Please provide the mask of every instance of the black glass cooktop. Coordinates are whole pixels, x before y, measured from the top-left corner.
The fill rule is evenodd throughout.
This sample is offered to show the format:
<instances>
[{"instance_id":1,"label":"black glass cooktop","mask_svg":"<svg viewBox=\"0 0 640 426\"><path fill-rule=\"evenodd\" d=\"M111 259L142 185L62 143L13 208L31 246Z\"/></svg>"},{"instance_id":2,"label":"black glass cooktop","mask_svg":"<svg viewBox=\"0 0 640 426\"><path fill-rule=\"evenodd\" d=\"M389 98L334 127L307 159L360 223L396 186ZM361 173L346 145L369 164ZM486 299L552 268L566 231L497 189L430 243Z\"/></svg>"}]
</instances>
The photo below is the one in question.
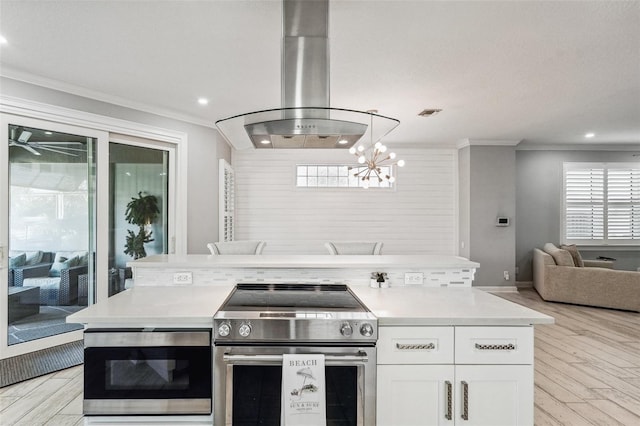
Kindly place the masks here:
<instances>
[{"instance_id":1,"label":"black glass cooktop","mask_svg":"<svg viewBox=\"0 0 640 426\"><path fill-rule=\"evenodd\" d=\"M351 292L346 285L334 284L317 285L313 284L275 284L253 283L239 283L220 310L225 311L269 311L273 312L297 310L366 312L367 310Z\"/></svg>"}]
</instances>

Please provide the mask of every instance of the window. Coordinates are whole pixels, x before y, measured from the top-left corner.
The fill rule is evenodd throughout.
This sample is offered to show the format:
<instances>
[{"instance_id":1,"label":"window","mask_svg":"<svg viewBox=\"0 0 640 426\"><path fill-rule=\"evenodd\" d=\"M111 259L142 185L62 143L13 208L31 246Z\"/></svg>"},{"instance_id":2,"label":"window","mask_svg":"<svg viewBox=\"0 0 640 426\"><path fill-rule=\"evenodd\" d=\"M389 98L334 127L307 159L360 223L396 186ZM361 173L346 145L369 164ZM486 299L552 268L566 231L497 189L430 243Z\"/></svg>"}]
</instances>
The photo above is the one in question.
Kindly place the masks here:
<instances>
[{"instance_id":1,"label":"window","mask_svg":"<svg viewBox=\"0 0 640 426\"><path fill-rule=\"evenodd\" d=\"M297 165L296 170L296 187L347 188L392 188L392 184L386 180L380 181L372 177L369 181L364 181L354 175L364 168L362 166L314 164L312 165ZM392 176L392 166L380 166L381 174L385 175Z\"/></svg>"},{"instance_id":2,"label":"window","mask_svg":"<svg viewBox=\"0 0 640 426\"><path fill-rule=\"evenodd\" d=\"M223 159L219 159L219 241L234 241L234 225L235 181L235 175L234 170L230 164Z\"/></svg>"},{"instance_id":3,"label":"window","mask_svg":"<svg viewBox=\"0 0 640 426\"><path fill-rule=\"evenodd\" d=\"M640 163L564 163L564 181L563 238L564 242L586 245L640 245Z\"/></svg>"}]
</instances>

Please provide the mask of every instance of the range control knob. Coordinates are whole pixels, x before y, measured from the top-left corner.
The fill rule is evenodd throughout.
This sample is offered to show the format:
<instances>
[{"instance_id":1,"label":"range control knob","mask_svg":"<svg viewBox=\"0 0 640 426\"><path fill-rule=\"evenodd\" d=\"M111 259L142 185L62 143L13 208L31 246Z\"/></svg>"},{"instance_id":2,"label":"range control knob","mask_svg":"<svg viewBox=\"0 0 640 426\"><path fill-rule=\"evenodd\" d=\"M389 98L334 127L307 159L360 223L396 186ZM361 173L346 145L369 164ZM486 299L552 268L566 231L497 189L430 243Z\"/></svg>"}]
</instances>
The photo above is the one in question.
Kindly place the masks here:
<instances>
[{"instance_id":1,"label":"range control knob","mask_svg":"<svg viewBox=\"0 0 640 426\"><path fill-rule=\"evenodd\" d=\"M346 322L341 325L340 332L343 336L348 337L352 335L353 334L353 330L351 326L348 322Z\"/></svg>"},{"instance_id":2,"label":"range control knob","mask_svg":"<svg viewBox=\"0 0 640 426\"><path fill-rule=\"evenodd\" d=\"M244 323L239 327L238 332L241 337L247 337L250 335L251 331L251 327L249 324L245 323Z\"/></svg>"},{"instance_id":3,"label":"range control knob","mask_svg":"<svg viewBox=\"0 0 640 426\"><path fill-rule=\"evenodd\" d=\"M370 337L373 335L374 331L373 327L371 324L367 323L363 323L360 328L360 334L366 337Z\"/></svg>"},{"instance_id":4,"label":"range control knob","mask_svg":"<svg viewBox=\"0 0 640 426\"><path fill-rule=\"evenodd\" d=\"M229 324L227 323L223 323L219 326L218 331L219 336L223 337L227 337L230 333L231 332L231 328Z\"/></svg>"}]
</instances>

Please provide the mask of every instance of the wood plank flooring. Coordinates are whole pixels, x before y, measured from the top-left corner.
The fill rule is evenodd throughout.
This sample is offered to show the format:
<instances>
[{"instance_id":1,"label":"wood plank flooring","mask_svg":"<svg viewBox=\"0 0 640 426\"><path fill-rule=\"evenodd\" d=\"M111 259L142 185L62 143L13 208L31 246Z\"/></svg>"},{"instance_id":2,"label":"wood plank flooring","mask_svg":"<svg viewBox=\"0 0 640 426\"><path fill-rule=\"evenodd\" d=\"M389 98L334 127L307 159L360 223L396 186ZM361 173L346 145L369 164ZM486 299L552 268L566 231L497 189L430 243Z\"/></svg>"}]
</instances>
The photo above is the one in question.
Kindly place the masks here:
<instances>
[{"instance_id":1,"label":"wood plank flooring","mask_svg":"<svg viewBox=\"0 0 640 426\"><path fill-rule=\"evenodd\" d=\"M496 293L501 297L553 316L557 320L554 325L537 326L535 332L535 424L539 426L548 425L623 425L627 426L640 425L640 314L620 311L543 302L535 291L526 289L516 293ZM54 425L82 425L82 365L0 389L0 425Z\"/></svg>"},{"instance_id":2,"label":"wood plank flooring","mask_svg":"<svg viewBox=\"0 0 640 426\"><path fill-rule=\"evenodd\" d=\"M640 425L640 330L640 314L629 312L556 303L544 302L533 289L522 289L517 293L496 293L496 295L554 317L557 322L553 325L535 326L535 425Z\"/></svg>"}]
</instances>

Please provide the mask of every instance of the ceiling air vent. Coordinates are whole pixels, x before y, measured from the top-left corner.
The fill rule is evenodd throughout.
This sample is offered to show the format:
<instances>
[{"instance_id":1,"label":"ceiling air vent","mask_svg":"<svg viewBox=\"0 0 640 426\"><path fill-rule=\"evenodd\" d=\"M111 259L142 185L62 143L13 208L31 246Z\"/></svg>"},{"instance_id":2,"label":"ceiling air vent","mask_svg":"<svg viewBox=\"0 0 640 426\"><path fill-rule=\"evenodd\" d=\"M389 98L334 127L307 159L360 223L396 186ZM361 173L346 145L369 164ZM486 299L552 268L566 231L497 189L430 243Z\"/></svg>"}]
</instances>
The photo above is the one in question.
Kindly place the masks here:
<instances>
[{"instance_id":1,"label":"ceiling air vent","mask_svg":"<svg viewBox=\"0 0 640 426\"><path fill-rule=\"evenodd\" d=\"M425 109L419 113L418 116L425 117L429 117L437 114L441 112L443 110L441 109Z\"/></svg>"}]
</instances>

